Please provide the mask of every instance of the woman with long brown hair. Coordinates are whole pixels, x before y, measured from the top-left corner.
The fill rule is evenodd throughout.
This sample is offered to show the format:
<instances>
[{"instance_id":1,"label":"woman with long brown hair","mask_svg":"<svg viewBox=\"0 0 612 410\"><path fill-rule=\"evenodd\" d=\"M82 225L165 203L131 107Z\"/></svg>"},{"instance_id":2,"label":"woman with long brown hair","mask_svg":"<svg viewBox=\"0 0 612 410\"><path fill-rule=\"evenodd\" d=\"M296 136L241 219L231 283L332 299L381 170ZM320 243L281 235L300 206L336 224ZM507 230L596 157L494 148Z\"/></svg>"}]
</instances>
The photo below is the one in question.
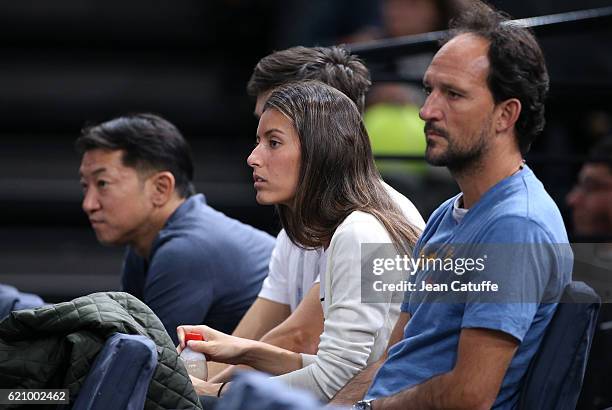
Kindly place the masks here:
<instances>
[{"instance_id":1,"label":"woman with long brown hair","mask_svg":"<svg viewBox=\"0 0 612 410\"><path fill-rule=\"evenodd\" d=\"M387 292L380 303L364 303L361 299L362 244L393 244L399 254L410 254L424 222L409 201L384 183L375 167L368 137L356 105L340 91L316 81L310 81L282 86L273 91L265 105L257 133L257 144L247 161L253 169L257 203L275 205L285 232L294 244L305 249L324 249L321 283L322 303L325 320L317 355L300 354L263 343L230 336L204 326L182 326L177 330L183 348L184 332L199 332L205 335L207 342L189 342L190 348L206 353L212 360L232 364L246 364L263 371L274 374L291 385L311 390L321 399L328 400L353 376L371 362L379 359L385 351L391 332L399 314L398 300L392 301L393 292ZM200 394L222 394L228 388L195 381Z\"/></svg>"}]
</instances>

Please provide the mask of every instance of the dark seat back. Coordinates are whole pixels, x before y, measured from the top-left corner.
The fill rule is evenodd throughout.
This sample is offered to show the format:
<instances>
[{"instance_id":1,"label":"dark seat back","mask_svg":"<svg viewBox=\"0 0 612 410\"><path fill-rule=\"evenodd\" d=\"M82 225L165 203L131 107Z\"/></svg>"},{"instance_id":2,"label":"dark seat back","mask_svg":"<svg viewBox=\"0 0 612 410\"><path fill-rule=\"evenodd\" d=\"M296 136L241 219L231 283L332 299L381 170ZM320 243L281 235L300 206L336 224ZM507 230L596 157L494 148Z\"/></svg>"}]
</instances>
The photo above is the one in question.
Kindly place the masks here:
<instances>
[{"instance_id":1,"label":"dark seat back","mask_svg":"<svg viewBox=\"0 0 612 410\"><path fill-rule=\"evenodd\" d=\"M601 302L599 296L588 286L582 282L571 282L565 289L561 300L547 329L541 344L531 363L524 380L519 402L519 409L559 410L566 409L574 410L581 390L583 379Z\"/></svg>"},{"instance_id":2,"label":"dark seat back","mask_svg":"<svg viewBox=\"0 0 612 410\"><path fill-rule=\"evenodd\" d=\"M125 410L139 410L143 408L151 379L157 365L157 350L154 342L143 335L130 335L118 333L109 338L93 364L71 410L104 410L108 409Z\"/></svg>"}]
</instances>

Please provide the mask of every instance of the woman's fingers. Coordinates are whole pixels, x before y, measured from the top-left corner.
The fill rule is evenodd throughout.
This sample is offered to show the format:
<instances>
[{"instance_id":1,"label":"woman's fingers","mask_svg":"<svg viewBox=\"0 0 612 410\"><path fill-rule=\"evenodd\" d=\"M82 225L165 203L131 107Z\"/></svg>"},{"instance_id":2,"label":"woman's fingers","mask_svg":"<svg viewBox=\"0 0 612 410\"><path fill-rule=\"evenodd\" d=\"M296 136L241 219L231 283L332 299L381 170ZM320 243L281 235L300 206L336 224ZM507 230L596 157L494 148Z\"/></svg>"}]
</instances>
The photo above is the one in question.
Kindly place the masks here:
<instances>
[{"instance_id":1,"label":"woman's fingers","mask_svg":"<svg viewBox=\"0 0 612 410\"><path fill-rule=\"evenodd\" d=\"M208 335L214 331L212 329L206 326L202 325L182 325L177 327L177 335L179 342L179 346L177 347L177 351L181 350L185 348L185 333L197 333L202 335L205 341L209 339Z\"/></svg>"},{"instance_id":2,"label":"woman's fingers","mask_svg":"<svg viewBox=\"0 0 612 410\"><path fill-rule=\"evenodd\" d=\"M188 345L192 350L203 353L211 360L226 363L234 364L239 363L241 355L244 353L246 340L225 334L203 325L194 326L186 325L182 325L177 328L177 334L179 341L179 345L176 349L179 353ZM185 344L185 335L188 333L197 333L203 335L204 341L190 340Z\"/></svg>"},{"instance_id":3,"label":"woman's fingers","mask_svg":"<svg viewBox=\"0 0 612 410\"><path fill-rule=\"evenodd\" d=\"M189 346L192 350L206 354L207 356L212 355L210 354L214 352L214 343L203 341L192 341L194 340L187 342L187 346Z\"/></svg>"},{"instance_id":4,"label":"woman's fingers","mask_svg":"<svg viewBox=\"0 0 612 410\"><path fill-rule=\"evenodd\" d=\"M184 347L184 334L185 334L184 330L182 326L178 326L177 329L177 336L179 343L177 347L177 352L180 354Z\"/></svg>"}]
</instances>

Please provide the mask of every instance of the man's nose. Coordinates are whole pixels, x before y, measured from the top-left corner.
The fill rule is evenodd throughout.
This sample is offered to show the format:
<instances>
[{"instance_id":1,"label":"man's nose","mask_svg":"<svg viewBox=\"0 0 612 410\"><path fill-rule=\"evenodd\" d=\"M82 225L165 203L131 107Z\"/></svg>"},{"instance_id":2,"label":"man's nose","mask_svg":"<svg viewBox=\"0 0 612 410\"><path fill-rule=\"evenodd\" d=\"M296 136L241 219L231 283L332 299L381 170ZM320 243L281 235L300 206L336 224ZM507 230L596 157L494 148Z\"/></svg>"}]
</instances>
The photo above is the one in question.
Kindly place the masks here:
<instances>
[{"instance_id":1,"label":"man's nose","mask_svg":"<svg viewBox=\"0 0 612 410\"><path fill-rule=\"evenodd\" d=\"M94 190L90 189L86 191L82 204L82 208L86 214L90 214L100 208L100 204L98 200L97 196Z\"/></svg>"},{"instance_id":2,"label":"man's nose","mask_svg":"<svg viewBox=\"0 0 612 410\"><path fill-rule=\"evenodd\" d=\"M426 122L431 121L442 120L442 111L440 107L440 103L438 95L432 91L427 97L424 103L419 112L419 117Z\"/></svg>"}]
</instances>

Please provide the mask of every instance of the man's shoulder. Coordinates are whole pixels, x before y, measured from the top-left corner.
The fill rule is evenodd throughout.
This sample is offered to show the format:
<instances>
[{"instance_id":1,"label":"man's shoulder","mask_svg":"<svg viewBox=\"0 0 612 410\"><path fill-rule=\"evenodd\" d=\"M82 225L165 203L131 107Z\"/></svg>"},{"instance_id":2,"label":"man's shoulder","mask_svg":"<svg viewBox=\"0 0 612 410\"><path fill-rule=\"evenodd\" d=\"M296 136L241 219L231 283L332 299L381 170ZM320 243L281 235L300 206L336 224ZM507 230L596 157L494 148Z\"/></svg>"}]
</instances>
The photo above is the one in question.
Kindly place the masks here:
<instances>
[{"instance_id":1,"label":"man's shoulder","mask_svg":"<svg viewBox=\"0 0 612 410\"><path fill-rule=\"evenodd\" d=\"M434 239L432 238L440 234L440 232L445 230L440 227L445 216L449 212L449 208L452 208L454 202L460 193L444 201L430 216L427 221L427 223L415 246L415 252L418 253L422 246Z\"/></svg>"},{"instance_id":2,"label":"man's shoulder","mask_svg":"<svg viewBox=\"0 0 612 410\"><path fill-rule=\"evenodd\" d=\"M183 266L198 266L202 269L213 266L220 271L224 267L230 267L235 270L237 265L246 271L266 267L276 239L265 232L245 224L229 217L207 205L202 196L198 195L188 199L180 209L168 221L164 227L158 234L153 244L150 259L150 266L171 263L179 264ZM247 264L252 268L246 269Z\"/></svg>"},{"instance_id":3,"label":"man's shoulder","mask_svg":"<svg viewBox=\"0 0 612 410\"><path fill-rule=\"evenodd\" d=\"M567 242L567 236L561 214L556 204L545 189L543 185L532 172L528 172L513 185L512 189L508 190L506 194L502 193L491 201L483 211L488 216L481 218L482 222L486 221L485 228L490 229L514 231L525 230L528 234L532 233L536 235L540 234L543 239L548 238L549 242L563 243Z\"/></svg>"},{"instance_id":4,"label":"man's shoulder","mask_svg":"<svg viewBox=\"0 0 612 410\"><path fill-rule=\"evenodd\" d=\"M440 222L449 211L450 207L451 209L457 197L462 194L458 194L450 198L445 201L434 210L428 219L426 224L424 233L433 229L436 229Z\"/></svg>"},{"instance_id":5,"label":"man's shoulder","mask_svg":"<svg viewBox=\"0 0 612 410\"><path fill-rule=\"evenodd\" d=\"M171 218L159 234L159 239L164 242L181 238L188 238L194 247L208 244L212 242L228 244L239 243L243 244L252 241L259 241L272 248L275 239L268 233L230 217L206 204L201 195L197 195L186 200L187 206Z\"/></svg>"},{"instance_id":6,"label":"man's shoulder","mask_svg":"<svg viewBox=\"0 0 612 410\"><path fill-rule=\"evenodd\" d=\"M168 220L162 231L183 231L188 232L193 231L197 232L202 226L211 227L218 227L240 225L245 225L237 220L230 217L208 205L205 200L203 195L199 194L187 199L175 212Z\"/></svg>"},{"instance_id":7,"label":"man's shoulder","mask_svg":"<svg viewBox=\"0 0 612 410\"><path fill-rule=\"evenodd\" d=\"M155 243L150 258L150 264L163 259L169 259L179 261L194 260L207 258L209 252L206 246L199 240L197 236L190 235L187 231L183 233L175 233L162 237Z\"/></svg>"},{"instance_id":8,"label":"man's shoulder","mask_svg":"<svg viewBox=\"0 0 612 410\"><path fill-rule=\"evenodd\" d=\"M483 215L477 220L472 220L470 226L472 231L477 232L478 240L485 240L491 243L511 243L515 242L526 243L567 243L567 236L560 215L558 219L551 215L542 214L524 209L522 202L519 206L505 210L497 209L492 209L487 215ZM548 212L554 212L552 209Z\"/></svg>"}]
</instances>

